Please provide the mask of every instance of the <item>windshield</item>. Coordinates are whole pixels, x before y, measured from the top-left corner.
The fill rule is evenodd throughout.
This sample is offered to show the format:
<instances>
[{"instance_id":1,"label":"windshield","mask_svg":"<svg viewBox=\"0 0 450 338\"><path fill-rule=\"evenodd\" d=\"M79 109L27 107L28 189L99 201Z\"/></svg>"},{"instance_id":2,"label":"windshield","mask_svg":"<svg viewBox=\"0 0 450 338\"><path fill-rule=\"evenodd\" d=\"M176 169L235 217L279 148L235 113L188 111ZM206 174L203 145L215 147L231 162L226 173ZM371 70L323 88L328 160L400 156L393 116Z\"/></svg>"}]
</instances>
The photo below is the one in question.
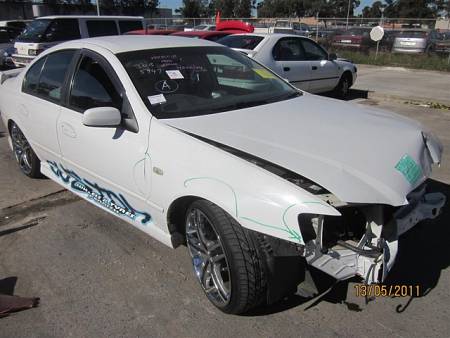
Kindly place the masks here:
<instances>
[{"instance_id":1,"label":"windshield","mask_svg":"<svg viewBox=\"0 0 450 338\"><path fill-rule=\"evenodd\" d=\"M301 94L284 81L262 66L238 52L222 47L184 47L180 48L152 49L122 53L117 55L124 66L141 97L152 114L160 119L195 116L217 113L271 103L292 98Z\"/></svg>"},{"instance_id":2,"label":"windshield","mask_svg":"<svg viewBox=\"0 0 450 338\"><path fill-rule=\"evenodd\" d=\"M51 22L51 20L47 19L39 19L33 21L29 23L22 33L17 37L16 41L23 42L40 42L46 30Z\"/></svg>"},{"instance_id":3,"label":"windshield","mask_svg":"<svg viewBox=\"0 0 450 338\"><path fill-rule=\"evenodd\" d=\"M232 48L236 48L253 50L264 38L260 36L242 35L230 35L218 40L217 42L228 47Z\"/></svg>"}]
</instances>

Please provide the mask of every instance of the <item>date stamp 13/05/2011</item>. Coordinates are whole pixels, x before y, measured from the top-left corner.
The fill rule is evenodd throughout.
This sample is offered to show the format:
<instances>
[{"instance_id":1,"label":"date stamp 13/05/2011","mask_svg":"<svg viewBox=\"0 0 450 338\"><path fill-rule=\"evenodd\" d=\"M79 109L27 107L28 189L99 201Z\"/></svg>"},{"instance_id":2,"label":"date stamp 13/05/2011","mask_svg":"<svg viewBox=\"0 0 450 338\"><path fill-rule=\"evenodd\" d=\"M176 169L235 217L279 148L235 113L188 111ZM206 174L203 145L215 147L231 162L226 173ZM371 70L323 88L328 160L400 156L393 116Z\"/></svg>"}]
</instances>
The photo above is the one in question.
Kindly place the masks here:
<instances>
[{"instance_id":1,"label":"date stamp 13/05/2011","mask_svg":"<svg viewBox=\"0 0 450 338\"><path fill-rule=\"evenodd\" d=\"M354 286L357 297L419 297L421 294L421 289L420 285L388 285L372 284L368 285L364 284L358 284Z\"/></svg>"}]
</instances>

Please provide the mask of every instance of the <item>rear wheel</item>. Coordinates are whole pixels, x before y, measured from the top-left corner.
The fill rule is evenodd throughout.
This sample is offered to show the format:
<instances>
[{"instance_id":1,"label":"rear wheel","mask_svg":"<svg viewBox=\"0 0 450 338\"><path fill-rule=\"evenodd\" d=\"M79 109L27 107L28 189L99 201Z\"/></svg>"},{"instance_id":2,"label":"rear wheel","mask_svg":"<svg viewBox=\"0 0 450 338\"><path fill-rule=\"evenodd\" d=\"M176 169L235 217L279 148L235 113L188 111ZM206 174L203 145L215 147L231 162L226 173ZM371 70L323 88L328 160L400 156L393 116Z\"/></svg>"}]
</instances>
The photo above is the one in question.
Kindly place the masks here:
<instances>
[{"instance_id":1,"label":"rear wheel","mask_svg":"<svg viewBox=\"0 0 450 338\"><path fill-rule=\"evenodd\" d=\"M187 211L186 218L186 239L189 252L192 258L194 272L206 296L217 308L226 313L237 314L245 312L265 301L267 283L262 258L259 251L257 238L247 230L243 228L229 215L216 205L205 200L197 200L191 204Z\"/></svg>"},{"instance_id":2,"label":"rear wheel","mask_svg":"<svg viewBox=\"0 0 450 338\"><path fill-rule=\"evenodd\" d=\"M32 178L42 177L40 170L40 161L33 150L22 132L18 126L13 121L10 128L10 136L12 141L13 151L15 157L21 171L26 175Z\"/></svg>"}]
</instances>

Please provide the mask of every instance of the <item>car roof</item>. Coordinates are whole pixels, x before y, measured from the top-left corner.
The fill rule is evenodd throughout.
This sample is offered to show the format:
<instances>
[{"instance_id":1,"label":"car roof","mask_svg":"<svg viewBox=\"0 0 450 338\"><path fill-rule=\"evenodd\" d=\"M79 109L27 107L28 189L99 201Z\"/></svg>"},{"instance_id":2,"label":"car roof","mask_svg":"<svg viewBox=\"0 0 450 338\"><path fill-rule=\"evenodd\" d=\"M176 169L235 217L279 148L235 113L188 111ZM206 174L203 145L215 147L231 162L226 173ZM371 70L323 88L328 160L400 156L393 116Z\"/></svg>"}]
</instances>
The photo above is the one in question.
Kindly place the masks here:
<instances>
[{"instance_id":1,"label":"car roof","mask_svg":"<svg viewBox=\"0 0 450 338\"><path fill-rule=\"evenodd\" d=\"M216 35L226 35L230 34L230 32L224 31L179 31L172 34L170 35L179 36L195 36L204 37Z\"/></svg>"},{"instance_id":2,"label":"car roof","mask_svg":"<svg viewBox=\"0 0 450 338\"><path fill-rule=\"evenodd\" d=\"M241 33L237 34L233 34L233 36L255 36L271 38L274 37L274 38L289 37L296 37L300 38L309 39L308 37L294 34L280 33Z\"/></svg>"},{"instance_id":3,"label":"car roof","mask_svg":"<svg viewBox=\"0 0 450 338\"><path fill-rule=\"evenodd\" d=\"M169 35L173 33L180 32L179 30L163 29L144 29L140 30L136 30L130 31L124 34L125 35Z\"/></svg>"},{"instance_id":4,"label":"car roof","mask_svg":"<svg viewBox=\"0 0 450 338\"><path fill-rule=\"evenodd\" d=\"M116 54L124 52L134 51L148 49L171 48L186 47L217 46L223 46L207 40L201 39L194 39L183 37L160 35L123 35L119 36L113 36L99 37L69 41L60 44L58 49L67 48L79 48L85 45L89 44L105 48Z\"/></svg>"},{"instance_id":5,"label":"car roof","mask_svg":"<svg viewBox=\"0 0 450 338\"><path fill-rule=\"evenodd\" d=\"M108 16L82 15L56 15L52 16L48 16L38 17L34 19L62 19L66 18L75 19L96 19L100 20L105 19L138 19L142 20L144 18L141 16Z\"/></svg>"}]
</instances>

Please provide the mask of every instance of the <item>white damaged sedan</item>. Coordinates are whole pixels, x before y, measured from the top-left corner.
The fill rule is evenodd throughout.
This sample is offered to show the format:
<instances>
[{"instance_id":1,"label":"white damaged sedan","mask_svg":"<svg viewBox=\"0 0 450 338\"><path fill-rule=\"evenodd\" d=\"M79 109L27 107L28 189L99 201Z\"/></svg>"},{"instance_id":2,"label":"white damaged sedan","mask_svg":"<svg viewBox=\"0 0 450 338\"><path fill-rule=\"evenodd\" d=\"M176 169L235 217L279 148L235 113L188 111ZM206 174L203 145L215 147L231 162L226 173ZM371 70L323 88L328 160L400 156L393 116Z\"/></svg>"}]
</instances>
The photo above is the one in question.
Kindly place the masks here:
<instances>
[{"instance_id":1,"label":"white damaged sedan","mask_svg":"<svg viewBox=\"0 0 450 338\"><path fill-rule=\"evenodd\" d=\"M440 164L442 146L433 135L414 122L389 113L304 93L291 86L272 72L241 53L208 41L164 36L123 36L88 39L63 43L42 53L27 68L3 72L0 76L0 110L2 119L9 132L9 143L23 173L33 178L43 174L97 206L124 220L173 248L185 243L192 258L194 273L208 299L226 313L242 313L262 303L270 303L295 290L306 278L310 264L341 281L358 275L367 283L381 283L393 265L397 252L398 237L422 220L437 217L446 200L441 193L427 193L425 184L434 164Z\"/></svg>"}]
</instances>

